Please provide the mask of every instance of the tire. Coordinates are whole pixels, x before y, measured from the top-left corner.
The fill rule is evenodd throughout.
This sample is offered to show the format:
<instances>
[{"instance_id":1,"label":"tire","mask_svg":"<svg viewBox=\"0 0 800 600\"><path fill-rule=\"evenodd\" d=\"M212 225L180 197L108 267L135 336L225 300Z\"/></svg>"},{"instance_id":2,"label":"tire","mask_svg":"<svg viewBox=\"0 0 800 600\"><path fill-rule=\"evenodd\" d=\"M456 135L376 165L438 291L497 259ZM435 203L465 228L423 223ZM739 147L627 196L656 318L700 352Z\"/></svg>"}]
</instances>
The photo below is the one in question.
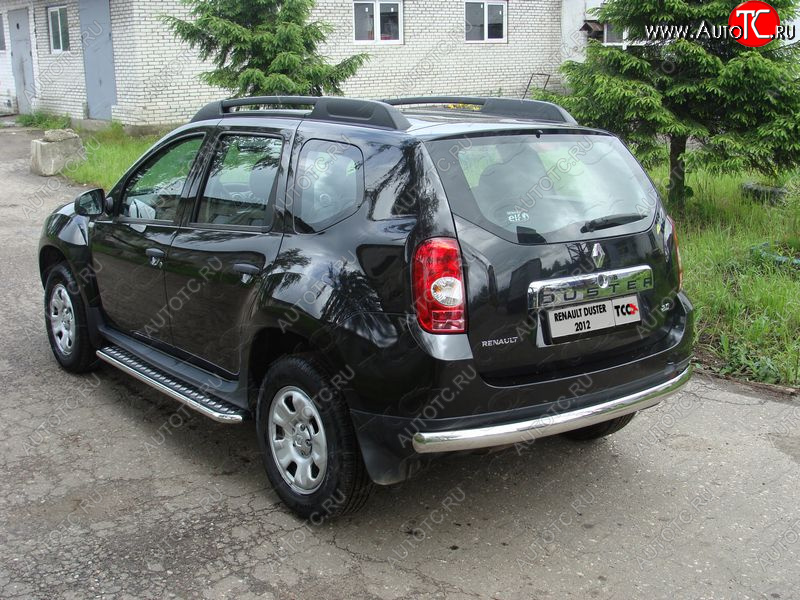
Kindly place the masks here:
<instances>
[{"instance_id":1,"label":"tire","mask_svg":"<svg viewBox=\"0 0 800 600\"><path fill-rule=\"evenodd\" d=\"M311 518L316 524L326 518L354 512L366 504L373 486L365 467L347 406L339 389L330 383L327 372L313 355L303 354L278 359L269 369L260 388L256 413L257 434L265 468L271 484L286 506L302 518Z\"/></svg>"},{"instance_id":2,"label":"tire","mask_svg":"<svg viewBox=\"0 0 800 600\"><path fill-rule=\"evenodd\" d=\"M84 373L96 367L98 363L94 348L90 340L85 306L76 280L66 263L62 262L51 268L48 273L45 286L44 304L46 329L52 352L63 369L74 373Z\"/></svg>"},{"instance_id":3,"label":"tire","mask_svg":"<svg viewBox=\"0 0 800 600\"><path fill-rule=\"evenodd\" d=\"M636 413L630 414L590 426L563 433L564 436L577 441L588 441L598 439L614 433L622 429L632 421Z\"/></svg>"}]
</instances>

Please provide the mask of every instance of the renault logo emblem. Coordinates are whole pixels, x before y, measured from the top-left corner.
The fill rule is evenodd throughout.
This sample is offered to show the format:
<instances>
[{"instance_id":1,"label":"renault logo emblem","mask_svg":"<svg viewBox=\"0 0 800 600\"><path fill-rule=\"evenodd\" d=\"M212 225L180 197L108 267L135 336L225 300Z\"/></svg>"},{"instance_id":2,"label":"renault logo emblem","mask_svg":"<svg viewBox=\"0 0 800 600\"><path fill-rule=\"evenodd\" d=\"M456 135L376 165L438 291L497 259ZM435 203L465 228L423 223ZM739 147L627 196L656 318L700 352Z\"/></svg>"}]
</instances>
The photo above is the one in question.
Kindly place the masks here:
<instances>
[{"instance_id":1,"label":"renault logo emblem","mask_svg":"<svg viewBox=\"0 0 800 600\"><path fill-rule=\"evenodd\" d=\"M599 243L595 243L591 252L591 257L594 263L597 268L602 268L605 262L606 257L605 253Z\"/></svg>"}]
</instances>

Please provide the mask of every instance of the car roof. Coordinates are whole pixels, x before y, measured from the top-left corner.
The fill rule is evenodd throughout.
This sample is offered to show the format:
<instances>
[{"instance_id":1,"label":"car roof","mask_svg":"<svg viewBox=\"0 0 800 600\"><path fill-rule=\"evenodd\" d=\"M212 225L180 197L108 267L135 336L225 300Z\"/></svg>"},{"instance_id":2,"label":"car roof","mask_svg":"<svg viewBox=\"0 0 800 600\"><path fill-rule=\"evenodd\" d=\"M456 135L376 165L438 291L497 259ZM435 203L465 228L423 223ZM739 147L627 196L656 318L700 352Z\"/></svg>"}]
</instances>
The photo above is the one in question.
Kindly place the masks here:
<instances>
[{"instance_id":1,"label":"car roof","mask_svg":"<svg viewBox=\"0 0 800 600\"><path fill-rule=\"evenodd\" d=\"M489 114L483 114L479 111L467 109L417 109L412 111L402 111L411 125L406 133L425 140L497 132L518 132L522 130L539 131L594 134L609 135L605 131L581 126L575 123L506 117Z\"/></svg>"},{"instance_id":2,"label":"car roof","mask_svg":"<svg viewBox=\"0 0 800 600\"><path fill-rule=\"evenodd\" d=\"M409 97L381 100L368 100L355 98L292 96L264 96L248 98L238 98L213 102L205 106L195 116L190 125L209 125L235 118L282 118L298 123L333 123L366 131L378 129L388 132L396 132L402 138L412 137L425 140L495 132L520 132L520 130L609 135L601 130L581 127L567 111L554 103L513 98L450 96Z\"/></svg>"}]
</instances>

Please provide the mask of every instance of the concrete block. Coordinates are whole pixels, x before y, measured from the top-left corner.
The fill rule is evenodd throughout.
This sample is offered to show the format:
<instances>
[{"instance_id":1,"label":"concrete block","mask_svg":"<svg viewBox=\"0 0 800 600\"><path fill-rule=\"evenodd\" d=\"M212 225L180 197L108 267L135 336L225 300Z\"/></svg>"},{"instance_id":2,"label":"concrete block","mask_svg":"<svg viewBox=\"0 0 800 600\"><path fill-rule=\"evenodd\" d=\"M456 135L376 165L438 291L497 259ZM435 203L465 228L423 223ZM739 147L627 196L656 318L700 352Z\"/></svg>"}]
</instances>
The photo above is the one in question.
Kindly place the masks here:
<instances>
[{"instance_id":1,"label":"concrete block","mask_svg":"<svg viewBox=\"0 0 800 600\"><path fill-rule=\"evenodd\" d=\"M51 130L46 132L44 139L31 141L31 171L36 174L44 176L54 176L69 165L74 165L85 160L85 151L80 137L72 131L68 130Z\"/></svg>"}]
</instances>

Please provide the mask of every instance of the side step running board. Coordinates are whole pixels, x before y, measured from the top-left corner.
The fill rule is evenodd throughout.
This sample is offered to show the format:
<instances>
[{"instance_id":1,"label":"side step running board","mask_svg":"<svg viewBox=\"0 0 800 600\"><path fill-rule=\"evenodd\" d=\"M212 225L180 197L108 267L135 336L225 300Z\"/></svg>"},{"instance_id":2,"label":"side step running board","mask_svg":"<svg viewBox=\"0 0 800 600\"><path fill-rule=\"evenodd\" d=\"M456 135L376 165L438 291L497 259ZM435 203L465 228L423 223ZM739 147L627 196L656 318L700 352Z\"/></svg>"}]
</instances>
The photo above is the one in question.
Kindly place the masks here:
<instances>
[{"instance_id":1,"label":"side step running board","mask_svg":"<svg viewBox=\"0 0 800 600\"><path fill-rule=\"evenodd\" d=\"M97 356L102 360L202 414L216 421L231 424L242 422L247 414L244 410L208 394L195 387L189 386L155 367L143 361L131 353L117 346L110 345L104 347L96 352Z\"/></svg>"}]
</instances>

